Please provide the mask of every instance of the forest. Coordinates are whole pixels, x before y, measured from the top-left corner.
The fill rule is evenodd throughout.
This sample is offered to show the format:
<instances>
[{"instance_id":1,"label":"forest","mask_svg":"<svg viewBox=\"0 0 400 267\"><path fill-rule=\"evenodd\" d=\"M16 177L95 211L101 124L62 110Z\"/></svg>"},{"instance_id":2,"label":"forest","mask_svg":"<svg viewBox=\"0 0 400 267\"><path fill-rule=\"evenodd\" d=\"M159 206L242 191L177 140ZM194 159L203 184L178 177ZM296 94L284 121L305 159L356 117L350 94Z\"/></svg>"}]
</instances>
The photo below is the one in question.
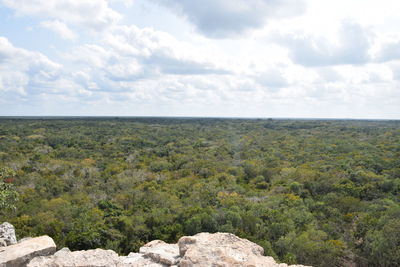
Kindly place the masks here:
<instances>
[{"instance_id":1,"label":"forest","mask_svg":"<svg viewBox=\"0 0 400 267\"><path fill-rule=\"evenodd\" d=\"M53 238L59 248L66 246L74 250L97 248L112 249L121 254L128 254L154 238L174 243L182 236L205 232L229 232L250 240L262 246L266 254L274 257L277 261L318 266L370 266L400 266L400 121L252 119L111 117L101 118L10 118L2 117L0 123L0 222L7 221L14 225L19 237L36 236L46 234Z\"/></svg>"}]
</instances>

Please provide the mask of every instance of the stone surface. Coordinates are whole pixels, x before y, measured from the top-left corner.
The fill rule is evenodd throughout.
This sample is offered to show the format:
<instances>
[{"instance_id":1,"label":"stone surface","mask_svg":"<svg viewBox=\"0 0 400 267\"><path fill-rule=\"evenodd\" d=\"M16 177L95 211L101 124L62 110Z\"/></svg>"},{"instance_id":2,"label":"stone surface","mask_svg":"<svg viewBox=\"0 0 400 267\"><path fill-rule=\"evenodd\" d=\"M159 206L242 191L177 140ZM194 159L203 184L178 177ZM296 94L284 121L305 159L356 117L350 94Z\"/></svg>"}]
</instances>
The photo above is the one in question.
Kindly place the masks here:
<instances>
[{"instance_id":1,"label":"stone surface","mask_svg":"<svg viewBox=\"0 0 400 267\"><path fill-rule=\"evenodd\" d=\"M12 245L17 243L14 226L7 222L3 222L5 223L0 224L0 239L4 240L7 246ZM2 246L1 243L0 241L0 246Z\"/></svg>"},{"instance_id":2,"label":"stone surface","mask_svg":"<svg viewBox=\"0 0 400 267\"><path fill-rule=\"evenodd\" d=\"M31 239L33 238L31 237L25 237L19 240L18 239L18 243Z\"/></svg>"},{"instance_id":3,"label":"stone surface","mask_svg":"<svg viewBox=\"0 0 400 267\"><path fill-rule=\"evenodd\" d=\"M120 256L112 250L94 249L83 251L76 251L72 252L68 248L64 248L56 252L56 246L51 238L47 236L21 239L18 243L0 248L0 267L13 267L17 266L40 267L144 267L204 267L208 266L221 267L233 267L237 266L250 267L288 267L288 264L279 264L271 257L263 256L263 248L256 244L228 233L201 233L194 236L190 236L182 237L177 244L169 244L159 240L152 241L140 248L139 253L131 253L127 256ZM9 241L12 235L14 228L8 224L3 224L6 233L12 233L6 235ZM0 243L7 244L5 239L0 239ZM290 265L293 267L303 265Z\"/></svg>"},{"instance_id":4,"label":"stone surface","mask_svg":"<svg viewBox=\"0 0 400 267\"><path fill-rule=\"evenodd\" d=\"M95 250L77 251L71 252L68 248L64 248L52 255L53 256L41 257L37 257L31 260L27 266L28 267L57 267L61 266L76 267L138 267L146 266L151 267L164 267L168 265L158 264L151 259L140 253L131 253L127 256L118 256L113 250L93 249Z\"/></svg>"},{"instance_id":5,"label":"stone surface","mask_svg":"<svg viewBox=\"0 0 400 267\"><path fill-rule=\"evenodd\" d=\"M81 267L100 267L104 266L119 267L143 267L141 266L156 267L176 266L185 267L204 267L208 266L229 267L241 266L246 267L288 267L288 264L279 264L271 257L263 256L263 248L245 239L242 239L232 234L224 233L217 233L213 234L205 233L201 233L193 236L182 237L177 244L169 244L159 240L152 241L140 248L139 253L131 253L127 256L118 256L114 251L98 249L92 250L71 252L67 247L50 256L44 257L37 257L30 261L27 267L56 267L60 266ZM293 267L302 265L290 265Z\"/></svg>"},{"instance_id":6,"label":"stone surface","mask_svg":"<svg viewBox=\"0 0 400 267\"><path fill-rule=\"evenodd\" d=\"M70 267L76 266L85 267L83 266L92 267L120 266L120 262L119 257L117 253L111 250L96 249L84 251L77 251L71 252L68 248L64 248L57 252L52 256L44 257L37 257L29 262L28 267L39 267L72 266Z\"/></svg>"},{"instance_id":7,"label":"stone surface","mask_svg":"<svg viewBox=\"0 0 400 267\"><path fill-rule=\"evenodd\" d=\"M40 237L32 238L28 240L12 245L5 247L0 247L0 267L19 266L24 266L33 258L39 256L52 255L56 250L56 246L54 242L50 237L46 236L42 236Z\"/></svg>"},{"instance_id":8,"label":"stone surface","mask_svg":"<svg viewBox=\"0 0 400 267\"><path fill-rule=\"evenodd\" d=\"M64 248L52 256L44 257L38 257L33 259L28 265L28 267L45 267L66 266L93 267L121 266L119 257L117 253L111 250L96 249L83 251L77 251L71 252L68 248Z\"/></svg>"},{"instance_id":9,"label":"stone surface","mask_svg":"<svg viewBox=\"0 0 400 267\"><path fill-rule=\"evenodd\" d=\"M181 237L178 242L180 255L182 258L180 261L179 266L184 267L204 267L208 266L229 267L237 266L252 267L285 267L289 265L276 263L272 257L263 256L264 251L262 247L245 239L242 239L232 234L226 233L217 233L213 234L205 233L201 233L194 236ZM290 265L293 267L297 265Z\"/></svg>"},{"instance_id":10,"label":"stone surface","mask_svg":"<svg viewBox=\"0 0 400 267\"><path fill-rule=\"evenodd\" d=\"M120 266L133 267L140 267L144 266L151 267L165 267L170 265L166 265L159 263L154 262L151 258L146 257L144 254L131 252L128 256L121 256L120 259Z\"/></svg>"},{"instance_id":11,"label":"stone surface","mask_svg":"<svg viewBox=\"0 0 400 267\"><path fill-rule=\"evenodd\" d=\"M164 241L159 240L155 240L148 243L144 246L140 248L139 252L150 258L155 262L167 265L174 265L178 263L179 259L179 248L177 244L169 244L164 242Z\"/></svg>"}]
</instances>

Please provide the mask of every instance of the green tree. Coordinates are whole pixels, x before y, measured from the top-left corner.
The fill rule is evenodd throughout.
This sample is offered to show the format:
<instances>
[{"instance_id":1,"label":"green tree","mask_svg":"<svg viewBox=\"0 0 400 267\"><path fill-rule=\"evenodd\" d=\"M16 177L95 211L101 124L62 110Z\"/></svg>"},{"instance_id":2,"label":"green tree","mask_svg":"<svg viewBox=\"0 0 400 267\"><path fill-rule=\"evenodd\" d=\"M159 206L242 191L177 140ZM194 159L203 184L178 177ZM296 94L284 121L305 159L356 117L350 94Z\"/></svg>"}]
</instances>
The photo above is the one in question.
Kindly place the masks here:
<instances>
[{"instance_id":1,"label":"green tree","mask_svg":"<svg viewBox=\"0 0 400 267\"><path fill-rule=\"evenodd\" d=\"M15 205L18 199L18 193L15 188L12 182L16 174L15 171L10 168L0 168L0 213L5 213L6 211L15 210L16 206Z\"/></svg>"}]
</instances>

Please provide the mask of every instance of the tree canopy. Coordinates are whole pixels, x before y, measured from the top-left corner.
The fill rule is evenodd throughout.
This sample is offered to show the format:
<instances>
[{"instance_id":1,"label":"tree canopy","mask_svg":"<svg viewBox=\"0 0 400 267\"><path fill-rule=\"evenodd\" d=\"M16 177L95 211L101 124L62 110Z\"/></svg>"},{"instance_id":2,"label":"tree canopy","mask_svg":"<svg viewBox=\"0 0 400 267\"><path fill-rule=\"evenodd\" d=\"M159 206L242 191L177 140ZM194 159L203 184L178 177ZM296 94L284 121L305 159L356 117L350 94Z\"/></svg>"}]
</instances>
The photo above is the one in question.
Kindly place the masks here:
<instances>
[{"instance_id":1,"label":"tree canopy","mask_svg":"<svg viewBox=\"0 0 400 267\"><path fill-rule=\"evenodd\" d=\"M284 262L307 264L318 266L341 266L352 263L361 266L399 266L400 236L400 121L216 119L140 118L13 119L2 118L0 122L0 221L8 221L16 227L19 237L47 234L54 238L59 247L67 246L72 249L107 248L125 254L136 250L146 242L157 239L175 243L181 236L204 232L229 232L257 243L265 248L266 254Z\"/></svg>"}]
</instances>

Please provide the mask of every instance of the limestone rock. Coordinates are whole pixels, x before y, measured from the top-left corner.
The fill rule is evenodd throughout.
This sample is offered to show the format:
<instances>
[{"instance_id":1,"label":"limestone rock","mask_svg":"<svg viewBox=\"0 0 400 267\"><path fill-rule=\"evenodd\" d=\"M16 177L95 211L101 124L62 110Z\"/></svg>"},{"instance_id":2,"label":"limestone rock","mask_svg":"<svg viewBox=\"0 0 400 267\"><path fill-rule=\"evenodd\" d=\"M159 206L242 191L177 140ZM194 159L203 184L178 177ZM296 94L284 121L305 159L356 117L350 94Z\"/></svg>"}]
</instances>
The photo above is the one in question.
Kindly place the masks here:
<instances>
[{"instance_id":1,"label":"limestone rock","mask_svg":"<svg viewBox=\"0 0 400 267\"><path fill-rule=\"evenodd\" d=\"M194 236L180 238L178 242L181 259L179 266L182 267L204 267L208 266L229 267L237 266L250 267L286 267L286 264L279 264L271 257L263 256L264 251L262 247L245 239L242 239L232 234L226 233L217 233L213 234L207 233L201 233Z\"/></svg>"},{"instance_id":2,"label":"limestone rock","mask_svg":"<svg viewBox=\"0 0 400 267\"><path fill-rule=\"evenodd\" d=\"M76 251L72 252L67 248L63 248L51 256L43 257L37 257L30 261L27 267L56 267L60 266L77 267L106 267L121 266L118 254L111 250L95 249L84 251Z\"/></svg>"},{"instance_id":3,"label":"limestone rock","mask_svg":"<svg viewBox=\"0 0 400 267\"><path fill-rule=\"evenodd\" d=\"M25 237L19 240L18 239L18 243L31 239L33 238L31 237Z\"/></svg>"},{"instance_id":4,"label":"limestone rock","mask_svg":"<svg viewBox=\"0 0 400 267\"><path fill-rule=\"evenodd\" d=\"M43 256L53 254L56 250L56 246L53 240L48 236L42 236L34 238L12 245L5 247L0 248L0 267L17 266L24 266L33 258L37 256Z\"/></svg>"},{"instance_id":5,"label":"limestone rock","mask_svg":"<svg viewBox=\"0 0 400 267\"><path fill-rule=\"evenodd\" d=\"M163 241L159 240L155 240L148 243L144 246L140 248L139 252L150 258L155 262L163 264L168 265L168 266L177 264L179 260L179 248L177 244L169 244Z\"/></svg>"},{"instance_id":6,"label":"limestone rock","mask_svg":"<svg viewBox=\"0 0 400 267\"><path fill-rule=\"evenodd\" d=\"M144 267L142 266L151 267L165 267L170 265L166 265L154 262L151 258L146 257L144 254L131 252L128 256L120 256L120 259L121 263L120 267L124 266L129 267Z\"/></svg>"},{"instance_id":7,"label":"limestone rock","mask_svg":"<svg viewBox=\"0 0 400 267\"><path fill-rule=\"evenodd\" d=\"M4 240L7 246L12 245L17 243L14 226L7 222L4 222L4 223L0 225L0 239ZM0 241L0 246L2 246L1 243Z\"/></svg>"},{"instance_id":8,"label":"limestone rock","mask_svg":"<svg viewBox=\"0 0 400 267\"><path fill-rule=\"evenodd\" d=\"M263 256L263 248L256 244L228 233L201 233L194 236L182 237L177 244L169 244L159 240L152 241L140 248L139 253L131 253L127 256L120 256L115 252L111 250L97 249L71 252L68 248L64 248L54 253L56 248L53 241L50 237L46 236L35 238L25 239L16 244L0 248L0 267L17 266L40 267L156 267L203 267L207 266L224 267L288 267L288 264L279 264L271 257ZM290 265L293 267L302 265Z\"/></svg>"}]
</instances>

